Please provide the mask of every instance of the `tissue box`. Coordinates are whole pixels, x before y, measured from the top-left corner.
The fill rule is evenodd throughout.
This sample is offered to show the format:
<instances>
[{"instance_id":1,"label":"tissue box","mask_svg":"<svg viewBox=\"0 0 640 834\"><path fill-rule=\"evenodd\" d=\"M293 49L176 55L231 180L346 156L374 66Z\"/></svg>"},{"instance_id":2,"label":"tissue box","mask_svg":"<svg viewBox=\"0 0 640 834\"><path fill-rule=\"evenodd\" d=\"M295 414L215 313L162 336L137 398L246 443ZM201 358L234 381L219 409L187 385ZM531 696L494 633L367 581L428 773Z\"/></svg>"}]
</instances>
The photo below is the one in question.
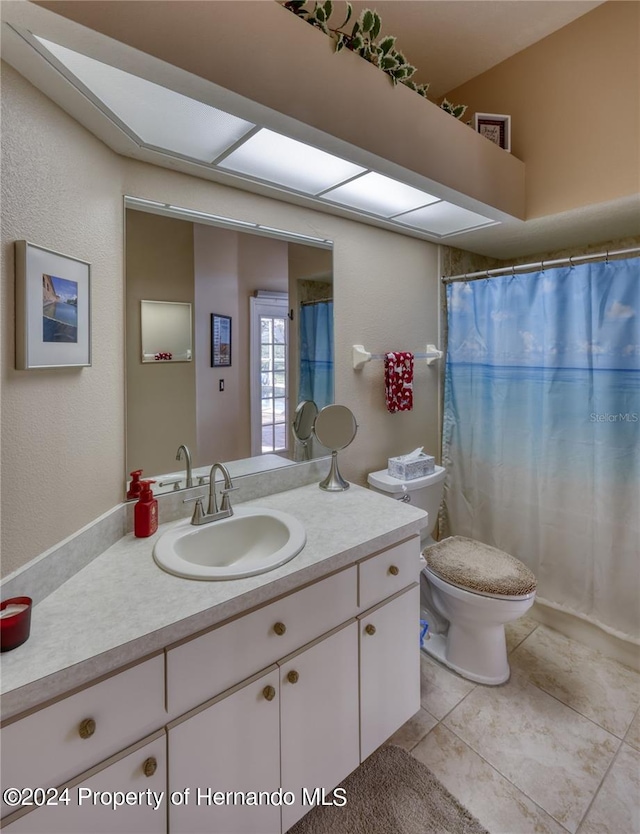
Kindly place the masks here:
<instances>
[{"instance_id":1,"label":"tissue box","mask_svg":"<svg viewBox=\"0 0 640 834\"><path fill-rule=\"evenodd\" d=\"M431 474L435 471L435 460L433 456L422 454L420 456L411 460L407 461L400 457L388 458L388 474L400 480L411 480Z\"/></svg>"}]
</instances>

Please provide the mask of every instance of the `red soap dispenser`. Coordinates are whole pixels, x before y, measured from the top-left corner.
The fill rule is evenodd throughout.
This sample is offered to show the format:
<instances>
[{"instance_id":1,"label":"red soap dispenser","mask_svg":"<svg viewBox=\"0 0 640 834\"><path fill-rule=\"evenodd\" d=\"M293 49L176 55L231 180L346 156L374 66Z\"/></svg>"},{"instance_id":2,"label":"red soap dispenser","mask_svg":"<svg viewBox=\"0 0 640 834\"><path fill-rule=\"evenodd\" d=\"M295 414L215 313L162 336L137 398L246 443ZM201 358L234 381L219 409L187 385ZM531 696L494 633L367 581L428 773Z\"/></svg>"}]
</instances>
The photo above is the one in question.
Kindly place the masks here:
<instances>
[{"instance_id":1,"label":"red soap dispenser","mask_svg":"<svg viewBox=\"0 0 640 834\"><path fill-rule=\"evenodd\" d=\"M136 498L140 495L141 489L141 484L140 479L143 469L138 469L140 470L135 470L130 473L131 479L128 490L126 496L127 500L130 500Z\"/></svg>"},{"instance_id":2,"label":"red soap dispenser","mask_svg":"<svg viewBox=\"0 0 640 834\"><path fill-rule=\"evenodd\" d=\"M139 499L134 508L134 532L136 537L147 537L152 535L157 531L158 525L158 502L153 496L151 485L156 482L153 480L140 481L141 489Z\"/></svg>"}]
</instances>

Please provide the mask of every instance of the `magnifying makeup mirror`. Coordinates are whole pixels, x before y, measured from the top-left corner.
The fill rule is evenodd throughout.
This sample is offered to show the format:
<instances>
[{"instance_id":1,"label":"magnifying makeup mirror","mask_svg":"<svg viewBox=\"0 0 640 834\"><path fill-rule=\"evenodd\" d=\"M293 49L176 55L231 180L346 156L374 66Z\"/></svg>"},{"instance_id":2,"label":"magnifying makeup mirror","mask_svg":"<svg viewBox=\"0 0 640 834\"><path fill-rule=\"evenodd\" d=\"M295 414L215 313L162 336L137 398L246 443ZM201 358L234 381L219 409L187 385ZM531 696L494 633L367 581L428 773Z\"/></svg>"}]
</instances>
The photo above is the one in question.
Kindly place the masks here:
<instances>
[{"instance_id":1,"label":"magnifying makeup mirror","mask_svg":"<svg viewBox=\"0 0 640 834\"><path fill-rule=\"evenodd\" d=\"M332 451L331 466L328 476L319 484L320 488L326 491L343 491L349 488L349 483L343 479L338 470L337 457L337 452L347 447L354 440L357 430L357 426L354 415L347 406L337 405L328 405L321 410L315 419L314 432L319 442Z\"/></svg>"},{"instance_id":2,"label":"magnifying makeup mirror","mask_svg":"<svg viewBox=\"0 0 640 834\"><path fill-rule=\"evenodd\" d=\"M302 448L302 460L310 460L311 443L310 443L313 433L315 420L318 414L318 409L316 403L311 400L303 400L296 407L292 424L292 430L295 438Z\"/></svg>"}]
</instances>

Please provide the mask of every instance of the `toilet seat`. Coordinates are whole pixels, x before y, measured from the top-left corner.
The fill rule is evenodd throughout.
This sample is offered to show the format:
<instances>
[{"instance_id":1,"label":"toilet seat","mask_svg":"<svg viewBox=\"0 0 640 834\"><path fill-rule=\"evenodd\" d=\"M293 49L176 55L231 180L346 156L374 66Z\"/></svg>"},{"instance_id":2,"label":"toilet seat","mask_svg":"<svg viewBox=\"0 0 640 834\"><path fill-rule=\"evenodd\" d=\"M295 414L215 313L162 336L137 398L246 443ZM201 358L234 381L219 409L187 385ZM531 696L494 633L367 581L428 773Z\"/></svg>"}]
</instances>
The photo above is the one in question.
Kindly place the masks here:
<instances>
[{"instance_id":1,"label":"toilet seat","mask_svg":"<svg viewBox=\"0 0 640 834\"><path fill-rule=\"evenodd\" d=\"M428 569L443 581L470 593L498 599L522 599L534 594L537 586L535 575L518 559L498 549L477 541L460 536L453 536L424 549L423 553Z\"/></svg>"}]
</instances>

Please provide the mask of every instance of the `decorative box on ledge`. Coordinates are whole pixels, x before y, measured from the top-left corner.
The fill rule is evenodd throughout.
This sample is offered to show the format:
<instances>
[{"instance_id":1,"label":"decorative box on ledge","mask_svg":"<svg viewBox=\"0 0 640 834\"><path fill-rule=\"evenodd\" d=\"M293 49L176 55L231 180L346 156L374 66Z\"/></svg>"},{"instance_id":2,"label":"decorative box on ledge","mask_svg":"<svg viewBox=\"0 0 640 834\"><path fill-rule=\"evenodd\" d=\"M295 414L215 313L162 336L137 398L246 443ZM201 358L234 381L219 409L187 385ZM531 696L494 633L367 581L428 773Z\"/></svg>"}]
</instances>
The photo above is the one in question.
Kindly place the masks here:
<instances>
[{"instance_id":1,"label":"decorative box on ledge","mask_svg":"<svg viewBox=\"0 0 640 834\"><path fill-rule=\"evenodd\" d=\"M388 474L400 480L411 480L431 474L435 471L435 461L434 457L421 453L417 455L412 454L388 459Z\"/></svg>"}]
</instances>

